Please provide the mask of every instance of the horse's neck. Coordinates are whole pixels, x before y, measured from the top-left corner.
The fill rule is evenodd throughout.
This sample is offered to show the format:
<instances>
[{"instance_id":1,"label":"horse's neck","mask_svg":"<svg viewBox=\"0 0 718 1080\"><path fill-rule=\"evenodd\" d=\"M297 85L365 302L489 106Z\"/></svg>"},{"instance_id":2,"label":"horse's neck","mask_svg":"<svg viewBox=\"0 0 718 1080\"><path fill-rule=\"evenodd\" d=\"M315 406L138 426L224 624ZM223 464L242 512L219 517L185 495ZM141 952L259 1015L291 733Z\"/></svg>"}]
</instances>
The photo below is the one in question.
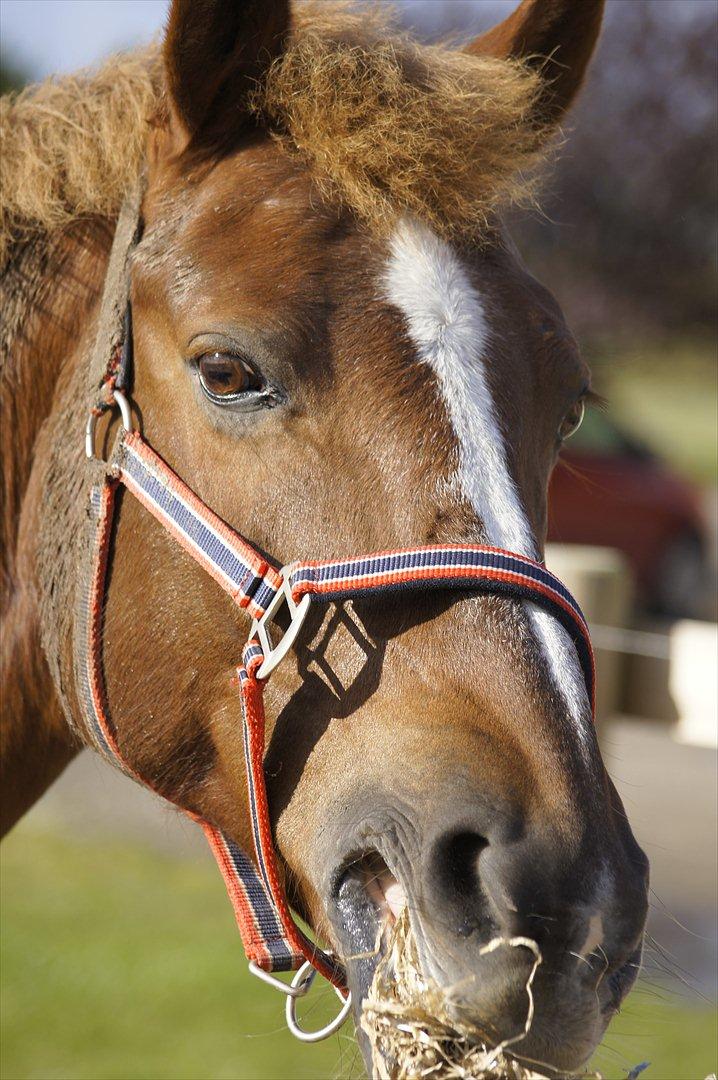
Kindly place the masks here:
<instances>
[{"instance_id":1,"label":"horse's neck","mask_svg":"<svg viewBox=\"0 0 718 1080\"><path fill-rule=\"evenodd\" d=\"M42 592L37 573L37 543L53 511L46 504L48 470L53 471L51 434L65 386L74 382L82 351L77 345L83 329L91 324L102 284L109 243L109 230L105 225L85 224L52 242L36 240L20 249L2 280L3 329L0 391L2 466L4 497L2 520L2 580L0 584L2 623L2 755L0 781L3 790L1 820L3 833L35 802L77 751L78 743L68 727L57 689L58 657L47 658L41 644Z\"/></svg>"}]
</instances>

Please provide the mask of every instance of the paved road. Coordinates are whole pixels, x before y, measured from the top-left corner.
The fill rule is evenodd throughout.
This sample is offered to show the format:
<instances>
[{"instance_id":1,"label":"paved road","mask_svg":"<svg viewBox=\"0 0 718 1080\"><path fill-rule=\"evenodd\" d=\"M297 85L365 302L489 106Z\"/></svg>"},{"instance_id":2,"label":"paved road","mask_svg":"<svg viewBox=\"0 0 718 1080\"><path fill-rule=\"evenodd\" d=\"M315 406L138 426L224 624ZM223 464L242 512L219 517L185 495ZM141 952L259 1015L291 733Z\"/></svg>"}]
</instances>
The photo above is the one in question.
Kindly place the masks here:
<instances>
[{"instance_id":1,"label":"paved road","mask_svg":"<svg viewBox=\"0 0 718 1080\"><path fill-rule=\"evenodd\" d=\"M649 974L664 978L657 968L669 968L671 985L690 997L700 991L713 997L718 989L718 931L716 925L716 901L718 889L717 764L715 751L677 744L667 729L648 722L621 719L602 726L602 745L607 766L622 796L636 835L651 859L653 895L649 932L667 956L649 948L647 959ZM118 835L181 857L210 858L199 830L170 808L89 753L83 753L26 818L28 827L64 829L78 836Z\"/></svg>"}]
</instances>

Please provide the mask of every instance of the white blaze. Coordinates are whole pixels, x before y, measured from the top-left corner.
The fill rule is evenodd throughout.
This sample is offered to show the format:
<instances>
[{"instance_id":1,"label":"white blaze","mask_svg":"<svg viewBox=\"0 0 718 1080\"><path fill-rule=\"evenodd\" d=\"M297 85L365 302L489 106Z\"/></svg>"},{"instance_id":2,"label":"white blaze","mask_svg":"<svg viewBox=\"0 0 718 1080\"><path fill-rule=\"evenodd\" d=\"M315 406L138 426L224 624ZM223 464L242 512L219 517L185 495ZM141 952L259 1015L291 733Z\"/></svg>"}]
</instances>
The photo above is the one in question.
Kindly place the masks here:
<instances>
[{"instance_id":1,"label":"white blaze","mask_svg":"<svg viewBox=\"0 0 718 1080\"><path fill-rule=\"evenodd\" d=\"M459 446L458 479L466 498L484 526L489 543L536 559L538 547L508 468L506 448L487 380L484 363L489 330L482 301L452 247L413 218L400 221L390 242L390 257L384 282L388 300L402 312L421 361L433 369ZM551 674L582 734L590 711L583 678L573 643L564 629L551 615L532 604L526 604L529 620L544 651Z\"/></svg>"}]
</instances>

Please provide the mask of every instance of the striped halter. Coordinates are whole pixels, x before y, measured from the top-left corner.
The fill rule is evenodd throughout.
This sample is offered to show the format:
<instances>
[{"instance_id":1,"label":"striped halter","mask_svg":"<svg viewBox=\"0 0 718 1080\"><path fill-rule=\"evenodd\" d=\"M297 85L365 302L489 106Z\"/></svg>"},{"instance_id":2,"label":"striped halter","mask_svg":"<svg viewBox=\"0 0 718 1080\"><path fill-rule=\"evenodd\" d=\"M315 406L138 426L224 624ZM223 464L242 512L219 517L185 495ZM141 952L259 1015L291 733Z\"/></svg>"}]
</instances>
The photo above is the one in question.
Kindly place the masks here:
<instances>
[{"instance_id":1,"label":"striped halter","mask_svg":"<svg viewBox=\"0 0 718 1080\"><path fill-rule=\"evenodd\" d=\"M88 728L99 750L135 780L151 786L124 761L110 709L103 674L103 613L115 497L119 484L136 497L163 527L254 621L237 671L254 849L254 861L214 824L186 811L203 829L224 877L251 970L287 994L287 1020L293 1033L308 1042L327 1036L345 1020L350 1004L344 968L333 955L313 943L295 922L287 902L272 835L264 771L265 721L263 694L267 679L295 641L311 603L339 602L374 594L443 588L475 594L496 594L540 605L558 620L574 641L592 704L594 689L593 657L587 626L578 606L564 585L542 565L521 555L482 545L445 544L382 552L339 560L296 562L279 570L197 497L134 428L127 392L132 367L132 329L128 299L129 255L137 240L140 191L128 199L119 218L107 273L91 375L94 387L85 440L89 478L88 543L91 556L81 580L75 636L75 660L78 690ZM343 1004L338 1017L319 1032L305 1032L295 1023L294 1002L306 992L317 971L333 983ZM119 407L124 425L107 462L95 457L95 428L98 415ZM272 640L268 624L286 604L290 624L276 645ZM291 984L277 979L272 972L297 971Z\"/></svg>"}]
</instances>

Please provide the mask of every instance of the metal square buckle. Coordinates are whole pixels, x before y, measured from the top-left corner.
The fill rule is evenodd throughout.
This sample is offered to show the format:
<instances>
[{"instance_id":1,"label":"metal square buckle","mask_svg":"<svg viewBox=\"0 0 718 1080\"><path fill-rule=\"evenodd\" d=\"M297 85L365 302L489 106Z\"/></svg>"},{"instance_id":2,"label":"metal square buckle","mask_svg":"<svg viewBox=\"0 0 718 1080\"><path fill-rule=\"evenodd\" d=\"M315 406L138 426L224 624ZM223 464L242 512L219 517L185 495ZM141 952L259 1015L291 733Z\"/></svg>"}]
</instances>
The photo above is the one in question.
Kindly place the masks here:
<instances>
[{"instance_id":1,"label":"metal square buckle","mask_svg":"<svg viewBox=\"0 0 718 1080\"><path fill-rule=\"evenodd\" d=\"M280 573L283 580L282 585L261 618L253 621L250 633L250 640L257 636L265 658L255 674L258 679L266 679L283 659L293 644L304 621L311 602L311 594L305 594L297 604L292 597L289 577L298 563L296 562L281 568ZM267 625L285 601L290 612L290 624L276 646L274 645Z\"/></svg>"}]
</instances>

